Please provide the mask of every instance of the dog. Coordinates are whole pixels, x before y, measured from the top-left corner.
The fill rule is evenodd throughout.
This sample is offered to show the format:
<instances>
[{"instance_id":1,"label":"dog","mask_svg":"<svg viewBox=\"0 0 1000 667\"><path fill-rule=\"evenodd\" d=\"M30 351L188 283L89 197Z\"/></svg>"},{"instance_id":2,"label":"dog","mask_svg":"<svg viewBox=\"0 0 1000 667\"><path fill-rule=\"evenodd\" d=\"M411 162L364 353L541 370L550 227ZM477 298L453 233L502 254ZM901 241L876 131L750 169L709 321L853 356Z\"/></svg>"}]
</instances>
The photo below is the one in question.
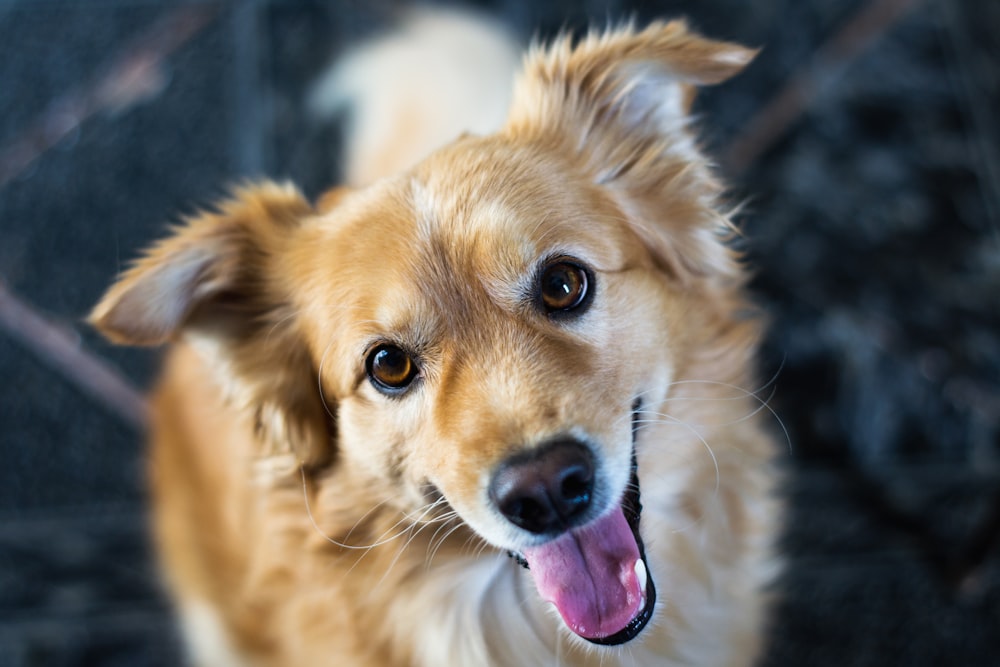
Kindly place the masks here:
<instances>
[{"instance_id":1,"label":"dog","mask_svg":"<svg viewBox=\"0 0 1000 667\"><path fill-rule=\"evenodd\" d=\"M292 185L266 182L243 187L215 208L187 219L120 276L92 312L90 321L116 344L170 346L153 400L150 468L155 540L192 659L198 665L511 665L750 665L760 654L780 558L774 542L783 522L775 444L753 366L763 322L745 294L746 271L732 245L732 207L694 135L689 111L695 87L724 82L752 60L754 50L699 36L680 21L613 27L531 48L516 79L506 120L491 133L466 133L423 156L424 147L360 144L347 169L356 181L309 201ZM436 96L442 115L462 105ZM420 136L412 121L403 132L386 136ZM405 104L384 117L405 116Z\"/></svg>"}]
</instances>

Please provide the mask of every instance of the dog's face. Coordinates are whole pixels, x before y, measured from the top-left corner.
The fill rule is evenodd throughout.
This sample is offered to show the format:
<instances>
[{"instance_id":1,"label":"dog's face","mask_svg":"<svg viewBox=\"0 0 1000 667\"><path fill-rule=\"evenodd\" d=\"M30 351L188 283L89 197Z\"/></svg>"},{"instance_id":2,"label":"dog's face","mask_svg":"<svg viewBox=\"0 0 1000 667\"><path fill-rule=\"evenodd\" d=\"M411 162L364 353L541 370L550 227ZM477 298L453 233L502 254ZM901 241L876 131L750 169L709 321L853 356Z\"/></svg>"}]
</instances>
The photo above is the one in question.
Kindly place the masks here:
<instances>
[{"instance_id":1,"label":"dog's face","mask_svg":"<svg viewBox=\"0 0 1000 667\"><path fill-rule=\"evenodd\" d=\"M314 290L298 290L300 308L309 313L309 337L323 362L320 374L338 409L341 455L348 460L376 461L375 469L397 473L410 502L426 502L427 485L433 485L489 542L516 549L533 540L502 516L489 497L490 476L505 459L562 439L576 440L593 450L596 466L595 513L618 498L629 476L633 404L643 395L661 393L671 377L666 316L672 306L671 289L613 201L569 167L530 149L496 139L467 138L429 159L414 172L348 199L335 213L337 225L318 224L305 241L301 264Z\"/></svg>"},{"instance_id":2,"label":"dog's face","mask_svg":"<svg viewBox=\"0 0 1000 667\"><path fill-rule=\"evenodd\" d=\"M190 223L131 270L94 311L100 328L125 342L156 343L181 332L208 349L236 402L254 412L260 435L272 450L290 449L311 469L335 468L395 510L420 521L451 508L481 539L526 561L542 597L554 603L571 631L596 643L621 643L637 635L651 615L656 592L644 558L640 512L636 422L643 405L658 406L699 335L716 335L700 323L725 310L738 273L720 237L727 224L715 201L719 190L683 126L688 84L721 81L748 61L749 51L692 36L677 23L589 38L572 50L564 42L529 60L507 127L494 137L463 137L404 174L329 199L317 212L290 189L267 186L244 192L236 202Z\"/></svg>"},{"instance_id":3,"label":"dog's face","mask_svg":"<svg viewBox=\"0 0 1000 667\"><path fill-rule=\"evenodd\" d=\"M440 495L486 542L528 557L534 575L545 575L546 548L567 531L610 518L619 542L602 542L593 549L615 562L612 577L628 576L625 599L610 604L627 605L614 631L597 628L582 611L567 620L580 633L602 638L614 635L636 616L646 592L634 573L640 549L621 509L632 470L633 414L641 401L659 402L671 379L669 322L677 320L675 291L612 199L570 164L505 138L465 138L426 161L412 173L345 199L333 214L337 224L318 223L304 241L298 264L309 289L296 289L327 395L337 403L341 463L370 475L413 517Z\"/></svg>"}]
</instances>

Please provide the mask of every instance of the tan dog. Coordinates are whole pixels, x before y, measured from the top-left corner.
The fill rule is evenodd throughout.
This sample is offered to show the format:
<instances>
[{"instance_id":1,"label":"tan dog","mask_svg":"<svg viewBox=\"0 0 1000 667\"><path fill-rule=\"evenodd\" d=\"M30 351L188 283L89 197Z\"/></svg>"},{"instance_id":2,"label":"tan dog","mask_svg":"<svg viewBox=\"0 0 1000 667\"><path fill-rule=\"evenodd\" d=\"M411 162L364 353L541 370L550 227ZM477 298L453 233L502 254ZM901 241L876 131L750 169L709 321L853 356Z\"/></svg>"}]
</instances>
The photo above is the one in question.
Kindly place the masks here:
<instances>
[{"instance_id":1,"label":"tan dog","mask_svg":"<svg viewBox=\"0 0 1000 667\"><path fill-rule=\"evenodd\" d=\"M761 328L744 298L742 268L725 243L732 231L718 183L694 142L686 118L692 85L719 83L739 71L754 55L740 46L703 39L676 22L557 41L528 55L506 123L495 135L461 137L411 168L359 189L332 191L315 208L291 186L260 184L178 228L124 275L96 308L91 320L114 341L142 346L174 342L154 404L152 468L156 532L165 569L198 665L700 665L748 665L757 657L767 605L764 589L779 567L771 547L781 518L774 496L773 443L764 431L751 365Z\"/></svg>"}]
</instances>

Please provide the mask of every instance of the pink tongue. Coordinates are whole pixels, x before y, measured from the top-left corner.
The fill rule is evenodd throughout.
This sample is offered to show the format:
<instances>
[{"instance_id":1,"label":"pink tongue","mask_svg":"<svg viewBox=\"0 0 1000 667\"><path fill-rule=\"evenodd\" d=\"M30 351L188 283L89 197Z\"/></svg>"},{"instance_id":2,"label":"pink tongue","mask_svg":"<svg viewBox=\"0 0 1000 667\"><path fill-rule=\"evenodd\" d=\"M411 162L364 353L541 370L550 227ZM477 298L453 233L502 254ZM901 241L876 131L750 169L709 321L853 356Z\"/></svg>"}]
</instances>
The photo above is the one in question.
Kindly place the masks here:
<instances>
[{"instance_id":1,"label":"pink tongue","mask_svg":"<svg viewBox=\"0 0 1000 667\"><path fill-rule=\"evenodd\" d=\"M599 639L611 636L623 630L642 610L643 587L635 571L640 552L622 510L618 508L600 519L538 547L526 548L524 553L539 593L544 600L554 603L564 621L571 630L584 638Z\"/></svg>"}]
</instances>

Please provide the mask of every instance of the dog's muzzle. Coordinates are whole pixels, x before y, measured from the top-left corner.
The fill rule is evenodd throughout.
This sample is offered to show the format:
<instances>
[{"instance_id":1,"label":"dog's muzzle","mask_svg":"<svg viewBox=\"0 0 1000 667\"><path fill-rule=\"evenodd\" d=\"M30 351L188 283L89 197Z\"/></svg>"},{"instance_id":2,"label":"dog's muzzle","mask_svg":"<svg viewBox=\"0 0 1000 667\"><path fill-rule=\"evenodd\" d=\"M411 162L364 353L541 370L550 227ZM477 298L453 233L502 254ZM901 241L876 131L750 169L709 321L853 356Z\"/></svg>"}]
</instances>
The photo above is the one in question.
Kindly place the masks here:
<instances>
[{"instance_id":1,"label":"dog's muzzle","mask_svg":"<svg viewBox=\"0 0 1000 667\"><path fill-rule=\"evenodd\" d=\"M530 570L541 598L554 604L570 630L591 642L610 645L624 643L636 637L651 619L656 597L655 587L649 574L639 527L641 511L635 441L638 401L633 409L633 445L631 478L621 503L602 515L594 517L591 504L595 481L595 465L592 453L586 445L571 439L558 440L529 453L516 456L502 464L494 474L489 489L491 500L508 521L529 532L550 537L548 541L511 555Z\"/></svg>"}]
</instances>

